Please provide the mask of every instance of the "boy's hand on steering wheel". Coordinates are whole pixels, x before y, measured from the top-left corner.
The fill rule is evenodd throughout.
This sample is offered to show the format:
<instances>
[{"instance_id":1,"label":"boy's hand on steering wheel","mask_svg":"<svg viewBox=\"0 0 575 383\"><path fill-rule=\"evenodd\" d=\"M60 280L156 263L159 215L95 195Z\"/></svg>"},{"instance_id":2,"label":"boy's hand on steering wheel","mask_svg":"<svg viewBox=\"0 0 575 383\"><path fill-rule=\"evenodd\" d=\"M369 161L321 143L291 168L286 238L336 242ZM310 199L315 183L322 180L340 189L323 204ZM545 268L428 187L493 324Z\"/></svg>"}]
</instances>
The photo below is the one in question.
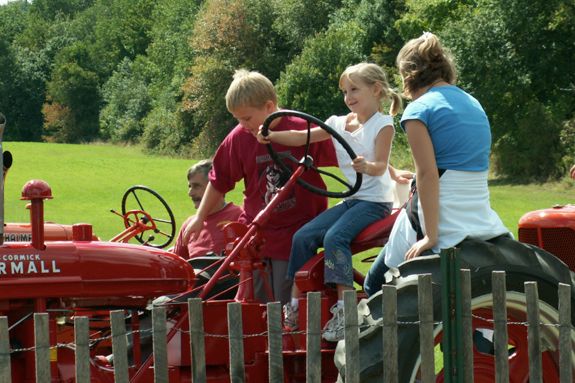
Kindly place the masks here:
<instances>
[{"instance_id":1,"label":"boy's hand on steering wheel","mask_svg":"<svg viewBox=\"0 0 575 383\"><path fill-rule=\"evenodd\" d=\"M262 144L270 144L271 142L270 137L272 132L268 132L268 134L269 135L265 136L262 134L263 126L260 126L259 129L258 133L256 137L259 143Z\"/></svg>"},{"instance_id":2,"label":"boy's hand on steering wheel","mask_svg":"<svg viewBox=\"0 0 575 383\"><path fill-rule=\"evenodd\" d=\"M427 235L424 238L418 241L406 252L405 257L406 261L416 257L420 255L426 250L433 248L434 245L435 247L436 241L432 241Z\"/></svg>"}]
</instances>

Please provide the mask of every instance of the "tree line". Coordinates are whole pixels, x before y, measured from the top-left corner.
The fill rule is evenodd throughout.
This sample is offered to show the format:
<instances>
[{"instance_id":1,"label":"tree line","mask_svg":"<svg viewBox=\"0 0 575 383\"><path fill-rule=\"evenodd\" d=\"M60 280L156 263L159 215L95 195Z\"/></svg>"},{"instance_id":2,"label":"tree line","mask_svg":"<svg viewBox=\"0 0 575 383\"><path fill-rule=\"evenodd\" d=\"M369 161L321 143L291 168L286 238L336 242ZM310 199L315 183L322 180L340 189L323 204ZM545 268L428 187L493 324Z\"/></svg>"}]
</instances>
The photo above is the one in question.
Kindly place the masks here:
<instances>
[{"instance_id":1,"label":"tree line","mask_svg":"<svg viewBox=\"0 0 575 383\"><path fill-rule=\"evenodd\" d=\"M401 86L394 59L404 42L428 30L438 35L455 56L459 74L458 84L481 101L491 121L493 137L493 167L498 175L523 180L545 180L560 177L575 160L575 12L573 0L297 0L20 0L0 6L0 109L10 121L5 140L63 142L70 143L98 141L140 144L151 152L196 157L210 156L235 122L225 108L224 96L235 69L244 68L260 71L276 83L281 106L301 110L324 119L333 114L347 113L337 84L339 75L348 65L366 60L381 64L398 90ZM394 150L408 150L401 132Z\"/></svg>"}]
</instances>

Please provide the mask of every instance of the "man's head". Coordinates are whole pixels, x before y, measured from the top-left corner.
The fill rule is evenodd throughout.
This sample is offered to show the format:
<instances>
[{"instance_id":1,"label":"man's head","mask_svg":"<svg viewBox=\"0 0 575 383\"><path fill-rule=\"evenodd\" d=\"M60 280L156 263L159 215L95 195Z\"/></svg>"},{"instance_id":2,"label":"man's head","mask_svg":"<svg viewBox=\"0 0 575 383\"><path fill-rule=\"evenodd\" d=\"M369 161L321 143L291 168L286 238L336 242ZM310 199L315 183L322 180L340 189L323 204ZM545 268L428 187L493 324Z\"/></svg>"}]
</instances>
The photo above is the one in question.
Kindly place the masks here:
<instances>
[{"instance_id":1,"label":"man's head","mask_svg":"<svg viewBox=\"0 0 575 383\"><path fill-rule=\"evenodd\" d=\"M232 82L226 94L226 105L228 110L238 121L242 126L256 136L260 125L262 125L267 116L277 110L277 96L272 82L266 77L258 72L241 69L236 71Z\"/></svg>"},{"instance_id":2,"label":"man's head","mask_svg":"<svg viewBox=\"0 0 575 383\"><path fill-rule=\"evenodd\" d=\"M192 200L196 209L199 207L200 203L205 191L209 181L208 178L208 174L212 167L212 160L201 160L190 168L187 173L188 183L189 188L188 193Z\"/></svg>"}]
</instances>

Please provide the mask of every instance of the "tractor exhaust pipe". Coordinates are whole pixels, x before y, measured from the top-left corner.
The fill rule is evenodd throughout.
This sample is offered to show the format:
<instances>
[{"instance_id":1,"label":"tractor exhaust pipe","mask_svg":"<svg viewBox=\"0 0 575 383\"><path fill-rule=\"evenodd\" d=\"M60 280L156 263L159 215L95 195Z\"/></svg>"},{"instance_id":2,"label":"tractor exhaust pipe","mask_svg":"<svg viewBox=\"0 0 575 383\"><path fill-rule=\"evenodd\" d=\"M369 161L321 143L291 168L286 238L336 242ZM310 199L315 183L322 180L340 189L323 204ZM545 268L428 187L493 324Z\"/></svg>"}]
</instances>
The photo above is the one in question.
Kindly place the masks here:
<instances>
[{"instance_id":1,"label":"tractor exhaust pipe","mask_svg":"<svg viewBox=\"0 0 575 383\"><path fill-rule=\"evenodd\" d=\"M6 176L10 167L11 167L13 160L13 159L12 155L10 151L5 150L2 154L3 168L3 184L4 186L6 180Z\"/></svg>"},{"instance_id":2,"label":"tractor exhaust pipe","mask_svg":"<svg viewBox=\"0 0 575 383\"><path fill-rule=\"evenodd\" d=\"M0 164L3 170L2 175L0 178L0 245L4 244L4 184L5 170L3 157L3 154L0 158ZM0 112L0 153L3 153L2 145L4 129L5 128L6 120L5 116Z\"/></svg>"}]
</instances>

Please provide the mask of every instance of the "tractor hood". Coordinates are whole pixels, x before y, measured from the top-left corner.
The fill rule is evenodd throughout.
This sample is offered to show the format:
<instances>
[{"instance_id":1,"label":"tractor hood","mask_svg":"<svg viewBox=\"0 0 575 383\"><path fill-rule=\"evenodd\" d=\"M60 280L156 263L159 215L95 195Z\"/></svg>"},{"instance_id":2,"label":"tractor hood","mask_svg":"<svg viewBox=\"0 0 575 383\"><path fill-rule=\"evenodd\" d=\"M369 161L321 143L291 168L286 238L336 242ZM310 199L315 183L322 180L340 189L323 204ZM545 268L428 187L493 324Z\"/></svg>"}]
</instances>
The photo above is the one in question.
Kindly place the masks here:
<instances>
[{"instance_id":1,"label":"tractor hood","mask_svg":"<svg viewBox=\"0 0 575 383\"><path fill-rule=\"evenodd\" d=\"M61 242L47 242L44 250L35 249L30 243L5 243L0 249L0 300L30 298L87 298L110 297L134 297L149 298L186 291L194 282L193 268L183 259L173 253L150 247L122 243L82 241L63 241Z\"/></svg>"},{"instance_id":2,"label":"tractor hood","mask_svg":"<svg viewBox=\"0 0 575 383\"><path fill-rule=\"evenodd\" d=\"M558 205L551 208L539 210L526 213L520 219L518 225L519 228L527 229L534 228L567 228L575 230L575 205Z\"/></svg>"},{"instance_id":3,"label":"tractor hood","mask_svg":"<svg viewBox=\"0 0 575 383\"><path fill-rule=\"evenodd\" d=\"M4 227L4 242L32 242L32 225L29 223L6 223ZM51 222L44 222L44 239L47 241L70 241L74 239L73 234L73 225L68 225ZM98 241L99 239L95 234L90 237L94 241Z\"/></svg>"}]
</instances>

